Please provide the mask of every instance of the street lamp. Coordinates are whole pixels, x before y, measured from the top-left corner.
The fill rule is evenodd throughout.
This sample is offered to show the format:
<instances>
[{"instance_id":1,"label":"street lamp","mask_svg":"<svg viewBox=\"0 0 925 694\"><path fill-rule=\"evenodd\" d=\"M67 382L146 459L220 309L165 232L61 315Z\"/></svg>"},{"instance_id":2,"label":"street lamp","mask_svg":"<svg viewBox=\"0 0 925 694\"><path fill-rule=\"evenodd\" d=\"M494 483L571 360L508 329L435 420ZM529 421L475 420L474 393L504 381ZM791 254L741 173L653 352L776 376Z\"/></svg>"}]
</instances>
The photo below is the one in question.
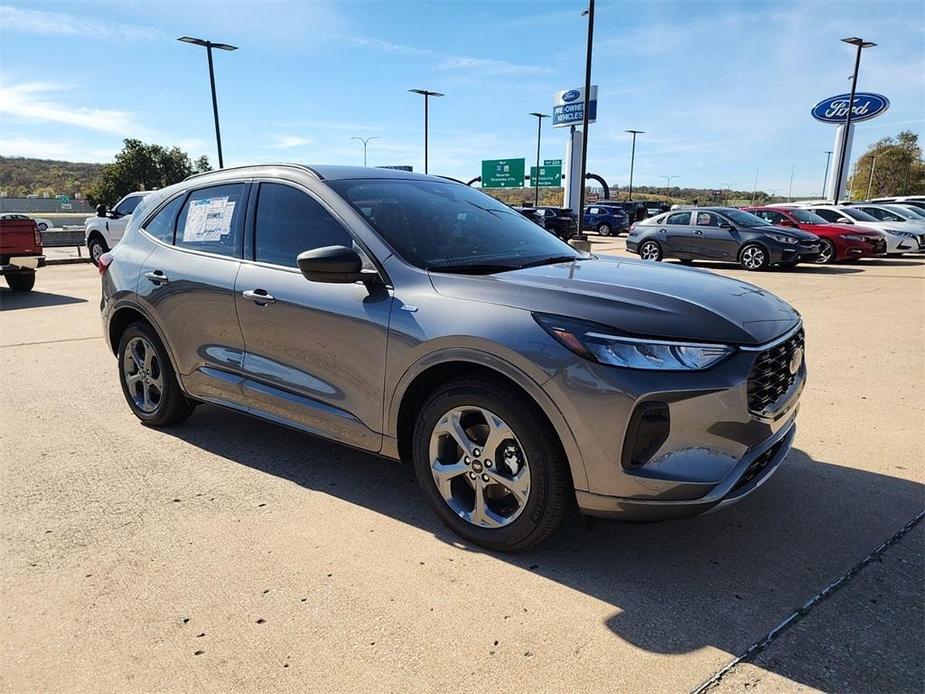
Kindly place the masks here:
<instances>
[{"instance_id":1,"label":"street lamp","mask_svg":"<svg viewBox=\"0 0 925 694\"><path fill-rule=\"evenodd\" d=\"M731 182L723 184L723 188L727 191L727 195L725 195L724 200L725 203L728 204L729 193L730 195L732 191L732 186L736 185L736 182Z\"/></svg>"},{"instance_id":2,"label":"street lamp","mask_svg":"<svg viewBox=\"0 0 925 694\"><path fill-rule=\"evenodd\" d=\"M374 139L381 139L377 136L373 136L365 138L354 136L349 139L361 141L363 145L363 155L364 167L368 166L367 165L367 148L368 142Z\"/></svg>"},{"instance_id":3,"label":"street lamp","mask_svg":"<svg viewBox=\"0 0 925 694\"><path fill-rule=\"evenodd\" d=\"M635 130L630 130L624 131L632 134L632 142L631 165L629 184L629 200L633 200L633 178L634 166L635 148L636 134L645 134L645 131Z\"/></svg>"},{"instance_id":4,"label":"street lamp","mask_svg":"<svg viewBox=\"0 0 925 694\"><path fill-rule=\"evenodd\" d=\"M668 200L670 187L670 183L673 178L679 177L678 175L666 176L663 175L662 178L666 179L666 190L665 188L666 205Z\"/></svg>"},{"instance_id":5,"label":"street lamp","mask_svg":"<svg viewBox=\"0 0 925 694\"><path fill-rule=\"evenodd\" d=\"M217 144L218 160L219 169L223 168L223 159L217 102L214 74L212 52L213 48L226 51L235 51L238 47L223 43L217 43L202 39L184 36L177 39L179 41L205 47L207 52L214 120Z\"/></svg>"},{"instance_id":6,"label":"street lamp","mask_svg":"<svg viewBox=\"0 0 925 694\"><path fill-rule=\"evenodd\" d=\"M792 187L795 170L795 163L792 167L789 185L788 192L788 202L791 202L792 198Z\"/></svg>"},{"instance_id":7,"label":"street lamp","mask_svg":"<svg viewBox=\"0 0 925 694\"><path fill-rule=\"evenodd\" d=\"M836 173L836 182L833 194L833 203L838 203L843 181L843 172L847 164L845 160L850 131L853 107L856 90L861 54L863 48L875 47L876 43L865 41L858 37L843 38L842 41L857 47L855 65L852 77L852 84L845 122L845 128L840 145L840 156L838 160L838 169Z\"/></svg>"},{"instance_id":8,"label":"street lamp","mask_svg":"<svg viewBox=\"0 0 925 694\"><path fill-rule=\"evenodd\" d=\"M588 16L588 22L583 106L582 121L582 137L581 160L579 179L580 183L579 188L578 229L577 240L581 243L585 242L584 231L585 184L587 169L587 153L589 118L593 37L595 0L589 0L588 9L581 13Z\"/></svg>"},{"instance_id":9,"label":"street lamp","mask_svg":"<svg viewBox=\"0 0 925 694\"><path fill-rule=\"evenodd\" d=\"M535 190L535 199L534 206L537 207L539 198L539 182L540 160L541 129L542 119L550 117L548 115L537 112L533 112L528 115L536 117L538 122L537 137L537 144L535 178L534 184Z\"/></svg>"},{"instance_id":10,"label":"street lamp","mask_svg":"<svg viewBox=\"0 0 925 694\"><path fill-rule=\"evenodd\" d=\"M831 156L833 152L831 151L826 151L824 152L827 156L826 164L825 168L823 188L822 197L825 198L825 194L827 182L827 178L828 170L830 163Z\"/></svg>"},{"instance_id":11,"label":"street lamp","mask_svg":"<svg viewBox=\"0 0 925 694\"><path fill-rule=\"evenodd\" d=\"M424 97L424 173L428 174L428 131L429 109L429 97L441 97L445 95L438 92L421 89L410 89L409 92L419 94Z\"/></svg>"},{"instance_id":12,"label":"street lamp","mask_svg":"<svg viewBox=\"0 0 925 694\"><path fill-rule=\"evenodd\" d=\"M876 164L877 156L874 156L872 161L869 178L869 182L867 190L867 194L866 199L869 200L870 198L872 185L874 174Z\"/></svg>"}]
</instances>

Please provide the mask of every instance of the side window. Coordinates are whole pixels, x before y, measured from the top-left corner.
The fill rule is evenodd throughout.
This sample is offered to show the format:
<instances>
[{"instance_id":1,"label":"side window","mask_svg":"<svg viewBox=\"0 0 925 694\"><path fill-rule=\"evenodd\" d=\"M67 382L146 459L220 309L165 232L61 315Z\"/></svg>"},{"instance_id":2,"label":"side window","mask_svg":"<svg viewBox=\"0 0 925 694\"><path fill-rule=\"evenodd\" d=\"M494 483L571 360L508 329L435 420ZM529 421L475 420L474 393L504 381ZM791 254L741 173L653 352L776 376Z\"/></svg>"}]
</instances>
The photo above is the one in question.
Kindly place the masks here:
<instances>
[{"instance_id":1,"label":"side window","mask_svg":"<svg viewBox=\"0 0 925 694\"><path fill-rule=\"evenodd\" d=\"M162 208L153 218L151 218L143 228L150 235L164 243L169 244L173 244L174 240L174 231L176 216L184 200L184 195L179 195Z\"/></svg>"},{"instance_id":2,"label":"side window","mask_svg":"<svg viewBox=\"0 0 925 694\"><path fill-rule=\"evenodd\" d=\"M353 239L340 223L316 200L302 191L287 185L271 183L262 183L260 188L257 206L255 228L255 257L257 261L297 268L296 258L302 252L328 246L341 246L352 247Z\"/></svg>"},{"instance_id":3,"label":"side window","mask_svg":"<svg viewBox=\"0 0 925 694\"><path fill-rule=\"evenodd\" d=\"M143 198L143 196L131 196L122 200L116 207L114 211L120 216L124 216L132 214L140 202Z\"/></svg>"},{"instance_id":4,"label":"side window","mask_svg":"<svg viewBox=\"0 0 925 694\"><path fill-rule=\"evenodd\" d=\"M836 212L832 210L824 209L813 209L812 211L825 219L831 223L836 222L840 215Z\"/></svg>"},{"instance_id":5,"label":"side window","mask_svg":"<svg viewBox=\"0 0 925 694\"><path fill-rule=\"evenodd\" d=\"M690 221L691 213L687 211L672 214L668 216L665 222L668 225L687 225Z\"/></svg>"},{"instance_id":6,"label":"side window","mask_svg":"<svg viewBox=\"0 0 925 694\"><path fill-rule=\"evenodd\" d=\"M246 186L242 183L235 183L194 190L188 198L179 214L176 230L175 245L179 247L233 257L239 257L243 235L243 226L244 210L243 197Z\"/></svg>"},{"instance_id":7,"label":"side window","mask_svg":"<svg viewBox=\"0 0 925 694\"><path fill-rule=\"evenodd\" d=\"M900 222L905 221L900 216L882 209L872 208L862 208L862 210L883 221L892 222Z\"/></svg>"},{"instance_id":8,"label":"side window","mask_svg":"<svg viewBox=\"0 0 925 694\"><path fill-rule=\"evenodd\" d=\"M718 227L722 220L715 214L708 212L697 212L695 222L696 226L714 227Z\"/></svg>"}]
</instances>

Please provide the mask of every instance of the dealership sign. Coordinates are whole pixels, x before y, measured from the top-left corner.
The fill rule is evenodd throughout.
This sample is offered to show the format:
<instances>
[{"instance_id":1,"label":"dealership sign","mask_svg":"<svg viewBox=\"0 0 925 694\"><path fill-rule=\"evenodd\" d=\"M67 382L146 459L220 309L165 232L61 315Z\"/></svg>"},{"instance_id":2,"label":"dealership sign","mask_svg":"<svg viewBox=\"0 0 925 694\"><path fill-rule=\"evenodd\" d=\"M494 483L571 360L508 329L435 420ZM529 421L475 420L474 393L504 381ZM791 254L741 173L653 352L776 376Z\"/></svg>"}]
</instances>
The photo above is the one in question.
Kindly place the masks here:
<instances>
[{"instance_id":1,"label":"dealership sign","mask_svg":"<svg viewBox=\"0 0 925 694\"><path fill-rule=\"evenodd\" d=\"M886 111L891 103L885 96L873 93L860 93L855 94L851 117L852 122L858 122L871 119ZM814 106L811 113L814 118L822 122L837 124L844 123L847 117L850 94L843 94L838 96L827 98Z\"/></svg>"},{"instance_id":2,"label":"dealership sign","mask_svg":"<svg viewBox=\"0 0 925 694\"><path fill-rule=\"evenodd\" d=\"M581 125L583 120L584 96L584 90L580 88L560 91L555 94L552 121L553 127L563 127ZM597 101L597 86L592 86L589 99L589 123L596 121Z\"/></svg>"},{"instance_id":3,"label":"dealership sign","mask_svg":"<svg viewBox=\"0 0 925 694\"><path fill-rule=\"evenodd\" d=\"M524 187L525 169L525 159L492 160L482 160L481 184L482 188L519 188Z\"/></svg>"}]
</instances>

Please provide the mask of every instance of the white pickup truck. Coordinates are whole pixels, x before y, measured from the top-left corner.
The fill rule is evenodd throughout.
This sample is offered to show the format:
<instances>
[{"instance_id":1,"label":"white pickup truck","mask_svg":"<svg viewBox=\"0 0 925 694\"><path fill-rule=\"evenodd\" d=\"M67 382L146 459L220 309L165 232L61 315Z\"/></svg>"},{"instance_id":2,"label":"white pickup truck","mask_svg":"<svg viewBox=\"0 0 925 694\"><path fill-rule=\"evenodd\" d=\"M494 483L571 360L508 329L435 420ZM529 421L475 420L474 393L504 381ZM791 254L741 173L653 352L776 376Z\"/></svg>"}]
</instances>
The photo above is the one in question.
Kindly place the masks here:
<instances>
[{"instance_id":1,"label":"white pickup truck","mask_svg":"<svg viewBox=\"0 0 925 694\"><path fill-rule=\"evenodd\" d=\"M100 257L120 241L133 212L143 198L150 191L141 191L126 194L115 206L112 210L108 211L103 207L96 216L88 217L85 221L85 240L92 260L96 265Z\"/></svg>"}]
</instances>

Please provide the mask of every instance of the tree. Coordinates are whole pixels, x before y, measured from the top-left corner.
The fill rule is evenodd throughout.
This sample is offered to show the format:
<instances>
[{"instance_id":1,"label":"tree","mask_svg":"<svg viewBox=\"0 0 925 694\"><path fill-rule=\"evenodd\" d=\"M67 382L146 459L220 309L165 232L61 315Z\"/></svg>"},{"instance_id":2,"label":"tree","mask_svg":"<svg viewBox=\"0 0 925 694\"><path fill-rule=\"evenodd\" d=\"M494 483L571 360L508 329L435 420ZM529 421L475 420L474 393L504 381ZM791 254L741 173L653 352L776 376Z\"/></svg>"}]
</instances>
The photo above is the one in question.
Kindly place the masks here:
<instances>
[{"instance_id":1,"label":"tree","mask_svg":"<svg viewBox=\"0 0 925 694\"><path fill-rule=\"evenodd\" d=\"M188 155L177 147L166 148L155 144L146 144L136 139L126 139L122 150L115 156L115 162L104 167L100 179L87 188L86 193L87 200L93 205L103 204L112 205L127 193L139 190L153 190L165 187L181 181L192 174L211 170L207 156L199 157L193 165Z\"/></svg>"},{"instance_id":2,"label":"tree","mask_svg":"<svg viewBox=\"0 0 925 694\"><path fill-rule=\"evenodd\" d=\"M856 161L848 187L853 199L863 199L868 197L868 186L870 186L870 197L921 194L925 193L925 163L916 133L909 131L902 131L895 138L887 137L877 141Z\"/></svg>"}]
</instances>

